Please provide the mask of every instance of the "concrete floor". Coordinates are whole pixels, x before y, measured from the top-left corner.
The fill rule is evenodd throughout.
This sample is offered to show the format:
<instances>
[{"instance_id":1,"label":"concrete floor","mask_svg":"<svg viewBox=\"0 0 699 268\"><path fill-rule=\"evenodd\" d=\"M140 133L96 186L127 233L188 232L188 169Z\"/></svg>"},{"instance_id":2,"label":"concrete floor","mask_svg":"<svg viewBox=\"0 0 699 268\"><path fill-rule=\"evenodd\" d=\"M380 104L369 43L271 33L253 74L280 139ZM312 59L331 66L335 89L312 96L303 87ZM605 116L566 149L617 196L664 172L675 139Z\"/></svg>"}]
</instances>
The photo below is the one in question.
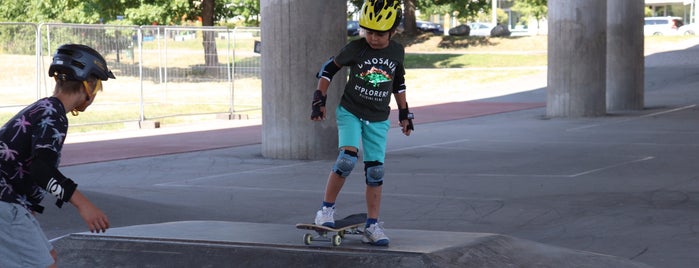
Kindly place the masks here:
<instances>
[{"instance_id":1,"label":"concrete floor","mask_svg":"<svg viewBox=\"0 0 699 268\"><path fill-rule=\"evenodd\" d=\"M699 264L699 167L699 46L654 54L646 56L646 109L642 111L616 112L600 118L545 119L545 110L540 104L546 101L545 88L500 97L448 105L454 112L478 105L491 106L490 111L476 116L464 115L439 119L440 112L429 114L427 107L415 112L417 118L436 118L416 125L414 134L405 138L397 128L390 129L381 219L391 237L391 231L414 230L500 234L558 247L616 256L658 267L694 267ZM142 151L152 150L143 144L157 144L157 139L144 143L131 139L110 143L97 141L79 145L67 144L65 156L72 146L85 146L80 150L108 150L114 146L134 152L134 156L81 163L77 161L61 170L75 180L83 192L108 214L114 227L181 221L199 220L288 225L289 232L300 237L303 233L293 228L294 223L311 221L320 203L332 160L309 161L265 159L260 155L260 145L253 138L251 143L199 149L174 150L143 156ZM60 212L47 201L47 211L38 217L50 238L87 230L75 209L69 206ZM355 172L349 177L337 203L339 216L365 211L363 172ZM184 145L198 136L195 131L160 140L172 147ZM503 107L515 103L523 104L522 108L502 111ZM228 133L218 139L234 141L239 138ZM444 106L429 108L446 114ZM399 238L390 247L402 247Z\"/></svg>"}]
</instances>

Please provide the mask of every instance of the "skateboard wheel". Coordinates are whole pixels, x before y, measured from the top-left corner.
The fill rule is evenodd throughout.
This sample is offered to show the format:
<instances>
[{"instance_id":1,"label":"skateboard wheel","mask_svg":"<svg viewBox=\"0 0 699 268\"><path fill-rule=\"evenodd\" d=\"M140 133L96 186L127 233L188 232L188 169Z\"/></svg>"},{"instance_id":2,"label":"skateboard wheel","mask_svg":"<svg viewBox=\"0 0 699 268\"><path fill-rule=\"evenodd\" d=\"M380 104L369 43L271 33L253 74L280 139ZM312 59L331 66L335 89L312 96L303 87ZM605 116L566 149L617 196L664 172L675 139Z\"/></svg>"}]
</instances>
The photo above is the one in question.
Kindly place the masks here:
<instances>
[{"instance_id":1,"label":"skateboard wheel","mask_svg":"<svg viewBox=\"0 0 699 268\"><path fill-rule=\"evenodd\" d=\"M306 233L303 238L304 240L304 244L306 245L310 245L312 241L312 237L313 235L309 233Z\"/></svg>"},{"instance_id":2,"label":"skateboard wheel","mask_svg":"<svg viewBox=\"0 0 699 268\"><path fill-rule=\"evenodd\" d=\"M341 236L339 235L333 235L332 238L332 242L333 246L339 246L341 244L342 240Z\"/></svg>"}]
</instances>

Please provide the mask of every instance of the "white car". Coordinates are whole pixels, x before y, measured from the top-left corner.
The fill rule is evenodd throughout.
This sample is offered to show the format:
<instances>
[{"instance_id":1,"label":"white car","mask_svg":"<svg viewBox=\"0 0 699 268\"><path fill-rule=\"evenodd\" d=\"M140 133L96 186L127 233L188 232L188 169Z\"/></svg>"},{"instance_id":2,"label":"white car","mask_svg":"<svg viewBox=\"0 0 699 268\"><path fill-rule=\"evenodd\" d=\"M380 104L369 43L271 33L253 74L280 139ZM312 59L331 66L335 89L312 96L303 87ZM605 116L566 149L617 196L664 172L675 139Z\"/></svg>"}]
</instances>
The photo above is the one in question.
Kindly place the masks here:
<instances>
[{"instance_id":1,"label":"white car","mask_svg":"<svg viewBox=\"0 0 699 268\"><path fill-rule=\"evenodd\" d=\"M476 22L472 23L469 23L470 31L469 35L472 36L490 36L492 30L495 26L495 24L487 23Z\"/></svg>"},{"instance_id":2,"label":"white car","mask_svg":"<svg viewBox=\"0 0 699 268\"><path fill-rule=\"evenodd\" d=\"M699 32L699 25L697 24L685 24L678 29L678 33L680 34L687 35L696 35L697 32Z\"/></svg>"},{"instance_id":3,"label":"white car","mask_svg":"<svg viewBox=\"0 0 699 268\"><path fill-rule=\"evenodd\" d=\"M681 18L677 17L646 17L644 23L644 35L675 35L679 33L678 29L684 24Z\"/></svg>"}]
</instances>

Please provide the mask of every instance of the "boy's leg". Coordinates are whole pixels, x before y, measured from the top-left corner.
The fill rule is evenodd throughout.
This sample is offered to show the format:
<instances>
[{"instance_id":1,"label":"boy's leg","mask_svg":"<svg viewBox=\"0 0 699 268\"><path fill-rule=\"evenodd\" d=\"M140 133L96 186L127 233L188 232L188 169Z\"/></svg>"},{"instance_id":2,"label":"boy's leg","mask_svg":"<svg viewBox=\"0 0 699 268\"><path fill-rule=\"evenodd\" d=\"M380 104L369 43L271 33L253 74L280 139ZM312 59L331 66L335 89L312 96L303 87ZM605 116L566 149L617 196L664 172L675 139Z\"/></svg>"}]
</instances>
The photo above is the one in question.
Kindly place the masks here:
<instances>
[{"instance_id":1,"label":"boy's leg","mask_svg":"<svg viewBox=\"0 0 699 268\"><path fill-rule=\"evenodd\" d=\"M380 210L380 206L382 191L383 175L383 164L385 160L386 142L386 137L391 123L387 120L386 121L376 122L364 126L364 131L362 132L363 158L365 167L366 185L367 218L371 219L378 219Z\"/></svg>"},{"instance_id":2,"label":"boy's leg","mask_svg":"<svg viewBox=\"0 0 699 268\"><path fill-rule=\"evenodd\" d=\"M373 122L365 126L362 135L362 144L363 144L366 185L367 221L364 235L362 241L373 245L386 246L391 242L385 234L381 222L378 222L380 211L380 206L382 194L382 188L384 173L384 169L383 164L385 159L386 143L386 137L391 123L387 120L380 122Z\"/></svg>"},{"instance_id":3,"label":"boy's leg","mask_svg":"<svg viewBox=\"0 0 699 268\"><path fill-rule=\"evenodd\" d=\"M379 215L381 199L382 191L382 186L368 186L367 184L365 193L366 193L367 214L367 218L378 219Z\"/></svg>"},{"instance_id":4,"label":"boy's leg","mask_svg":"<svg viewBox=\"0 0 699 268\"><path fill-rule=\"evenodd\" d=\"M357 156L361 134L362 122L355 116L346 110L342 106L338 106L336 110L336 118L338 129L338 141L340 150L340 154L333 169L337 168L342 173L347 174L344 177L337 173L337 171L331 171L327 183L324 197L326 202L334 203L340 191L344 184L346 178L353 169L354 163L348 165L350 155L353 155L355 163L356 163ZM344 157L344 164L340 165L339 164Z\"/></svg>"},{"instance_id":5,"label":"boy's leg","mask_svg":"<svg viewBox=\"0 0 699 268\"><path fill-rule=\"evenodd\" d=\"M324 198L324 201L330 203L335 203L336 199L344 184L345 178L342 177L334 172L330 172L328 180L326 186Z\"/></svg>"},{"instance_id":6,"label":"boy's leg","mask_svg":"<svg viewBox=\"0 0 699 268\"><path fill-rule=\"evenodd\" d=\"M343 147L338 157L331 173L329 174L322 205L318 212L316 214L315 224L331 227L334 227L334 222L335 204L337 197L343 186L346 178L352 171L357 160L356 148L347 147Z\"/></svg>"},{"instance_id":7,"label":"boy's leg","mask_svg":"<svg viewBox=\"0 0 699 268\"><path fill-rule=\"evenodd\" d=\"M53 248L45 235L38 222L28 210L19 205L0 201L0 267L47 267L55 263L54 257L49 253Z\"/></svg>"},{"instance_id":8,"label":"boy's leg","mask_svg":"<svg viewBox=\"0 0 699 268\"><path fill-rule=\"evenodd\" d=\"M317 213L315 223L321 225L330 226L334 226L334 205L347 177L351 172L358 159L357 155L361 133L361 122L357 117L345 110L341 105L336 110L336 119L338 127L338 139L340 152L333 168L328 177L325 190L323 204Z\"/></svg>"}]
</instances>

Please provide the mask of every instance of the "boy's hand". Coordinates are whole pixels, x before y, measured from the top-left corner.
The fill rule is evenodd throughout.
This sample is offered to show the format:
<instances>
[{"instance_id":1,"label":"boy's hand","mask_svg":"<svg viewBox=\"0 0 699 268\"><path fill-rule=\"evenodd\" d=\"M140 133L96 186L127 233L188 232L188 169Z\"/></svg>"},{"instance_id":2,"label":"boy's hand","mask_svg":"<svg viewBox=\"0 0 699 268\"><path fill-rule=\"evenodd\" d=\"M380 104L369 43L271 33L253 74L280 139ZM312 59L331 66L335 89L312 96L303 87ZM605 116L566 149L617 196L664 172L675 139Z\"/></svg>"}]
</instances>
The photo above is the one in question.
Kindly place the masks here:
<instances>
[{"instance_id":1,"label":"boy's hand","mask_svg":"<svg viewBox=\"0 0 699 268\"><path fill-rule=\"evenodd\" d=\"M316 90L314 93L313 101L312 103L312 107L311 120L315 121L319 121L325 119L325 105L327 98L327 96L323 96L322 92L320 90Z\"/></svg>"},{"instance_id":2,"label":"boy's hand","mask_svg":"<svg viewBox=\"0 0 699 268\"><path fill-rule=\"evenodd\" d=\"M412 120L414 117L413 113L411 113L407 107L403 109L399 109L399 123L402 128L402 132L407 136L409 136L414 129L414 126Z\"/></svg>"},{"instance_id":3,"label":"boy's hand","mask_svg":"<svg viewBox=\"0 0 699 268\"><path fill-rule=\"evenodd\" d=\"M79 213L89 228L90 232L95 233L105 232L109 227L109 222L105 214L101 210L94 206L95 205L90 204L89 206L80 209Z\"/></svg>"},{"instance_id":4,"label":"boy's hand","mask_svg":"<svg viewBox=\"0 0 699 268\"><path fill-rule=\"evenodd\" d=\"M76 189L69 202L74 205L77 209L80 215L83 219L91 232L96 233L105 232L109 227L109 222L106 215L99 209L90 202L81 192Z\"/></svg>"},{"instance_id":5,"label":"boy's hand","mask_svg":"<svg viewBox=\"0 0 699 268\"><path fill-rule=\"evenodd\" d=\"M404 120L400 122L400 126L402 127L402 131L404 135L409 136L414 129L414 127L412 121L413 120Z\"/></svg>"}]
</instances>

